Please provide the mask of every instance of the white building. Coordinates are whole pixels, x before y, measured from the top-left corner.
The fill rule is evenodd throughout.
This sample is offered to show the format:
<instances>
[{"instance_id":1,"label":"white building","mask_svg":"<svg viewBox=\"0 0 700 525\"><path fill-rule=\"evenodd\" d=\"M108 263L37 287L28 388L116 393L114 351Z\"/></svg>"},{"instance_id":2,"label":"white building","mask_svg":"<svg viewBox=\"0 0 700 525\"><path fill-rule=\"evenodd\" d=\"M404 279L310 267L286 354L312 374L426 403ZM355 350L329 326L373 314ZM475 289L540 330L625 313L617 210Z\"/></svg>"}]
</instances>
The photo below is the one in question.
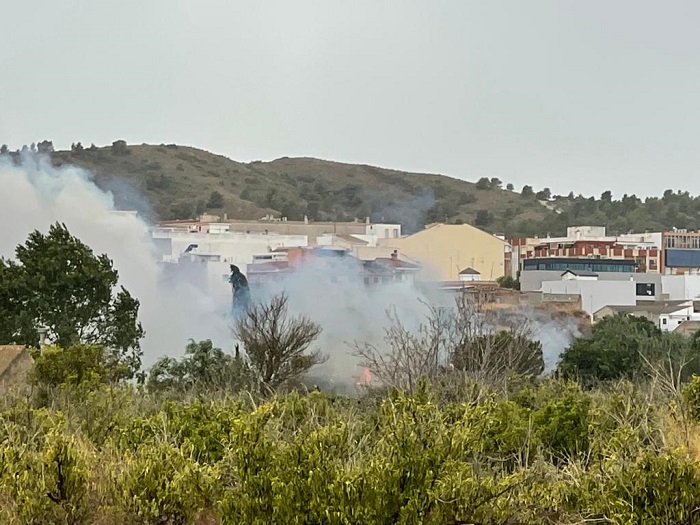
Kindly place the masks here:
<instances>
[{"instance_id":1,"label":"white building","mask_svg":"<svg viewBox=\"0 0 700 525\"><path fill-rule=\"evenodd\" d=\"M308 237L304 235L297 235L246 233L231 232L219 227L227 227L222 223L213 223L209 226L214 227L207 232L191 232L170 228L157 228L152 230L152 236L162 260L168 262L177 262L185 252L190 252L201 257L216 255L220 257L220 262L226 264L235 264L243 270L245 266L253 261L253 256L271 251L277 248L308 247Z\"/></svg>"},{"instance_id":2,"label":"white building","mask_svg":"<svg viewBox=\"0 0 700 525\"><path fill-rule=\"evenodd\" d=\"M470 267L468 267L459 272L459 280L463 282L472 282L481 280L481 274L476 270Z\"/></svg>"},{"instance_id":3,"label":"white building","mask_svg":"<svg viewBox=\"0 0 700 525\"><path fill-rule=\"evenodd\" d=\"M244 274L248 265L256 259L263 260L268 257L272 260L284 254L272 255L272 250L280 248L308 247L308 237L304 235L265 234L255 233L250 234L228 231L226 223L211 223L207 232L168 228L157 228L152 230L152 237L160 259L167 269L167 275L190 279L209 293L225 295L230 293L226 280L230 272L230 264L236 264Z\"/></svg>"},{"instance_id":4,"label":"white building","mask_svg":"<svg viewBox=\"0 0 700 525\"><path fill-rule=\"evenodd\" d=\"M662 289L665 298L669 300L691 300L700 298L700 275L696 274L683 274L681 275L662 275Z\"/></svg>"},{"instance_id":5,"label":"white building","mask_svg":"<svg viewBox=\"0 0 700 525\"><path fill-rule=\"evenodd\" d=\"M632 281L611 281L568 279L564 279L557 281L543 281L540 291L547 294L580 295L582 309L591 316L602 308L608 305L614 305L635 306L637 301L636 294L636 284Z\"/></svg>"},{"instance_id":6,"label":"white building","mask_svg":"<svg viewBox=\"0 0 700 525\"><path fill-rule=\"evenodd\" d=\"M695 322L700 321L699 303L692 301L654 301L652 302L640 301L635 305L607 305L601 308L594 313L593 320L595 322L599 321L605 317L620 313L645 318L652 322L662 330L667 331L675 331L682 325L690 321Z\"/></svg>"}]
</instances>

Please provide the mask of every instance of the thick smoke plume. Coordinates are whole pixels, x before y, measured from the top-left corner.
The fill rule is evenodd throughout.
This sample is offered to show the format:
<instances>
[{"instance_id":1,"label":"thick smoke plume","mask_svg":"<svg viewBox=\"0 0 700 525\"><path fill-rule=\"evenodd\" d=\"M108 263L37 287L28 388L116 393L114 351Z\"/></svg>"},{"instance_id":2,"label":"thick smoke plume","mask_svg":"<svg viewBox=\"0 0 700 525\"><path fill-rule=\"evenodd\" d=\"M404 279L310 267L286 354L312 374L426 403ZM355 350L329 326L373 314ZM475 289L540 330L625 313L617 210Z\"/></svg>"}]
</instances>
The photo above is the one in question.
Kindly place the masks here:
<instances>
[{"instance_id":1,"label":"thick smoke plume","mask_svg":"<svg viewBox=\"0 0 700 525\"><path fill-rule=\"evenodd\" d=\"M225 316L226 308L194 286L186 278L166 279L156 261L155 251L147 224L136 216L116 213L112 194L101 190L91 180L89 174L79 168L66 166L55 169L46 158L25 154L20 165L15 165L6 157L0 157L0 219L4 226L0 231L0 256L12 258L17 245L25 242L29 233L36 229L45 233L51 224L57 222L65 223L71 233L90 246L96 254L105 253L112 259L120 277L120 283L141 301L140 315L146 334L143 344L145 367L161 356L182 354L188 338L209 338L224 346L230 341L229 327Z\"/></svg>"},{"instance_id":2,"label":"thick smoke plume","mask_svg":"<svg viewBox=\"0 0 700 525\"><path fill-rule=\"evenodd\" d=\"M157 262L157 253L146 222L133 215L116 213L113 195L98 188L87 172L75 167L53 167L47 159L26 153L18 166L5 157L0 157L0 218L5 226L0 231L0 256L12 258L17 245L23 243L33 229L46 232L51 224L57 221L65 223L71 232L98 253L105 253L113 260L122 284L141 301L140 318L147 333L143 343L145 367L164 355L181 356L188 339L210 339L218 346L230 351L234 343L230 313L230 297L227 283L221 280L221 290L214 293L201 283L201 265L174 264L166 271ZM352 341L372 343L381 348L388 323L387 309L392 307L407 330L416 330L429 313L429 305L449 306L454 304L452 295L434 290L421 290L407 282L371 287L365 286L360 268L349 260L328 265L302 265L290 279L254 291L254 300L262 301L284 290L288 295L291 315L306 315L321 325L323 332L316 345L329 359L322 367L313 370L310 380L346 392L354 391L354 378L359 375L358 360L351 352ZM534 337L542 342L548 371L554 367L560 354L576 334L574 324L563 325L528 313Z\"/></svg>"}]
</instances>

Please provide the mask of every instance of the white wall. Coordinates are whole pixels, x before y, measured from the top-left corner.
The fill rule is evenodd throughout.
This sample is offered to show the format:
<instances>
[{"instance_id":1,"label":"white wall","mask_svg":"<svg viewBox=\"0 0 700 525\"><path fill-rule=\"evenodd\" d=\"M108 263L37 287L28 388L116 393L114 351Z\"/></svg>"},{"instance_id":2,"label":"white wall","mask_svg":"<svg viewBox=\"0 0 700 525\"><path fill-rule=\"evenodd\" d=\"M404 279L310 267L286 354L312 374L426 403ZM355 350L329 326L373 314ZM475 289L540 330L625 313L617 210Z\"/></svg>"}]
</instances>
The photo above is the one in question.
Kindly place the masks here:
<instances>
[{"instance_id":1,"label":"white wall","mask_svg":"<svg viewBox=\"0 0 700 525\"><path fill-rule=\"evenodd\" d=\"M584 239L594 237L605 237L606 233L606 228L603 226L574 226L570 227L567 227L567 237L574 239Z\"/></svg>"},{"instance_id":2,"label":"white wall","mask_svg":"<svg viewBox=\"0 0 700 525\"><path fill-rule=\"evenodd\" d=\"M688 300L700 297L700 275L694 275L662 275L662 281L663 293L668 295L668 300Z\"/></svg>"},{"instance_id":3,"label":"white wall","mask_svg":"<svg viewBox=\"0 0 700 525\"><path fill-rule=\"evenodd\" d=\"M669 314L662 314L659 319L659 328L666 331L673 331L683 322L687 320L695 321L700 320L700 314L694 312L692 304Z\"/></svg>"},{"instance_id":4,"label":"white wall","mask_svg":"<svg viewBox=\"0 0 700 525\"><path fill-rule=\"evenodd\" d=\"M582 310L591 315L602 307L611 305L622 306L636 306L636 290L635 283L631 281L609 281L560 280L543 282L540 292L552 294L560 294L581 295Z\"/></svg>"},{"instance_id":5,"label":"white wall","mask_svg":"<svg viewBox=\"0 0 700 525\"><path fill-rule=\"evenodd\" d=\"M155 240L165 240L170 242L170 247L161 252L164 261L176 262L190 244L199 245L193 252L204 254L216 254L221 256L221 262L220 266L228 268L228 264L235 264L240 267L241 271L245 272L247 264L251 264L254 255L266 253L276 248L287 247L308 247L308 236L304 235L260 234L248 234L235 232L214 234L202 233L192 233L162 229L155 229L152 233Z\"/></svg>"},{"instance_id":6,"label":"white wall","mask_svg":"<svg viewBox=\"0 0 700 525\"><path fill-rule=\"evenodd\" d=\"M401 237L401 224L368 224L366 228L365 234L369 236L375 235L379 238L397 238Z\"/></svg>"}]
</instances>

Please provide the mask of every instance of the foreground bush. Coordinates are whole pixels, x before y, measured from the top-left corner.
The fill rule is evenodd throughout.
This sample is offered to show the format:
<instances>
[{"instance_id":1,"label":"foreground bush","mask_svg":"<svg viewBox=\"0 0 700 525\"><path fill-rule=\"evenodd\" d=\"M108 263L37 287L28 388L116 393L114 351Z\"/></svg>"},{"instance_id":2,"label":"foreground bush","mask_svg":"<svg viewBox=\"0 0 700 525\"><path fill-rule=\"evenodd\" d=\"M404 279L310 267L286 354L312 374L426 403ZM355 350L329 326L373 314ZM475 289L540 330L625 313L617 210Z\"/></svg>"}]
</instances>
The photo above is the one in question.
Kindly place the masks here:
<instances>
[{"instance_id":1,"label":"foreground bush","mask_svg":"<svg viewBox=\"0 0 700 525\"><path fill-rule=\"evenodd\" d=\"M628 383L606 390L584 390L575 383L546 381L509 396L485 392L475 401L449 401L423 381L413 395L395 391L376 401L329 397L319 392L278 396L258 405L249 397L169 401L131 388L97 388L87 397L56 391L51 405L40 409L22 400L7 401L0 411L0 522L9 524L116 525L121 523L185 525L257 523L338 524L449 524L468 523L503 524L607 522L620 523L690 523L700 501L698 466L687 444L670 431L677 415L667 400L645 395L645 389ZM690 422L687 435L694 439L698 432Z\"/></svg>"}]
</instances>

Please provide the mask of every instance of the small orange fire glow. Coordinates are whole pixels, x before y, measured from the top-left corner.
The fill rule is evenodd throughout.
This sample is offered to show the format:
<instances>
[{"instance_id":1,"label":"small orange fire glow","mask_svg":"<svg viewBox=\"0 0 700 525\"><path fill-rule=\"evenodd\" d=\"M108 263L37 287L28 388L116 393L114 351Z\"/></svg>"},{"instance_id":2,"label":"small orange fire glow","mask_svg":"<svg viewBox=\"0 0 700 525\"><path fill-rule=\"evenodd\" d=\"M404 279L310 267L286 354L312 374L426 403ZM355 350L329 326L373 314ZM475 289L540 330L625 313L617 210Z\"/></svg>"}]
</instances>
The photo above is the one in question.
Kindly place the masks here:
<instances>
[{"instance_id":1,"label":"small orange fire glow","mask_svg":"<svg viewBox=\"0 0 700 525\"><path fill-rule=\"evenodd\" d=\"M369 386L371 383L372 378L370 370L366 367L363 367L362 370L361 375L356 383L357 386Z\"/></svg>"}]
</instances>

